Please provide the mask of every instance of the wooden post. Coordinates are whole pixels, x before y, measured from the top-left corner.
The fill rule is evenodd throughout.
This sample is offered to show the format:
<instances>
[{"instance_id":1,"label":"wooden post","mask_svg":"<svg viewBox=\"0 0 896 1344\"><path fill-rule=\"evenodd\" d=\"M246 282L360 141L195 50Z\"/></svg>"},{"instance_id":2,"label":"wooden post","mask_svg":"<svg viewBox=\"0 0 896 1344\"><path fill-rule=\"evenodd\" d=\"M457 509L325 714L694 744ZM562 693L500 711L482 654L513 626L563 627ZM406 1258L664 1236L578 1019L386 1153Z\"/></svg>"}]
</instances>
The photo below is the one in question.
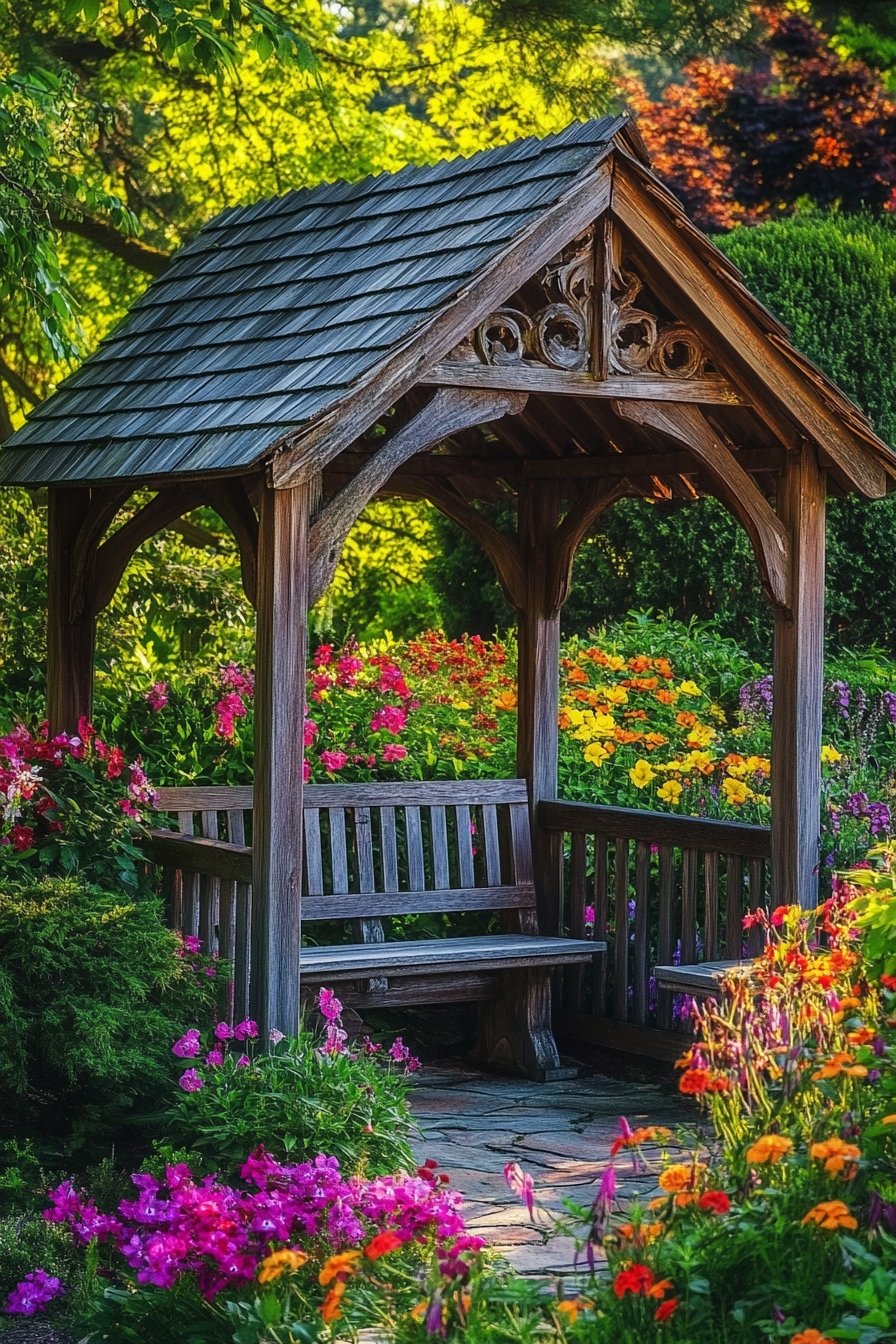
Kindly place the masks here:
<instances>
[{"instance_id":1,"label":"wooden post","mask_svg":"<svg viewBox=\"0 0 896 1344\"><path fill-rule=\"evenodd\" d=\"M558 845L539 831L535 809L540 801L557 797L560 629L560 612L549 608L547 579L551 549L559 518L559 494L545 482L520 491L518 524L520 551L524 568L524 589L518 624L518 689L517 772L527 780L532 814L532 839L540 928L544 934L558 934L560 914L560 857Z\"/></svg>"},{"instance_id":2,"label":"wooden post","mask_svg":"<svg viewBox=\"0 0 896 1344\"><path fill-rule=\"evenodd\" d=\"M817 904L820 825L825 563L825 477L808 445L785 466L779 493L778 512L791 538L791 611L775 609L771 808L773 898L776 904L797 903L808 909Z\"/></svg>"},{"instance_id":3,"label":"wooden post","mask_svg":"<svg viewBox=\"0 0 896 1344\"><path fill-rule=\"evenodd\" d=\"M308 540L311 488L307 483L276 491L265 481L260 497L257 599L253 841L253 882L250 951L250 1010L258 1025L262 1041L267 1041L272 1028L292 1035L298 1031L303 830L303 745L308 575Z\"/></svg>"},{"instance_id":4,"label":"wooden post","mask_svg":"<svg viewBox=\"0 0 896 1344\"><path fill-rule=\"evenodd\" d=\"M72 620L71 603L74 579L74 551L78 535L91 501L91 489L84 487L50 487L48 493L48 606L47 629L47 716L52 731L76 733L80 717L90 717L92 708L96 621L93 612L92 575L88 576L84 586L87 599L83 612Z\"/></svg>"}]
</instances>

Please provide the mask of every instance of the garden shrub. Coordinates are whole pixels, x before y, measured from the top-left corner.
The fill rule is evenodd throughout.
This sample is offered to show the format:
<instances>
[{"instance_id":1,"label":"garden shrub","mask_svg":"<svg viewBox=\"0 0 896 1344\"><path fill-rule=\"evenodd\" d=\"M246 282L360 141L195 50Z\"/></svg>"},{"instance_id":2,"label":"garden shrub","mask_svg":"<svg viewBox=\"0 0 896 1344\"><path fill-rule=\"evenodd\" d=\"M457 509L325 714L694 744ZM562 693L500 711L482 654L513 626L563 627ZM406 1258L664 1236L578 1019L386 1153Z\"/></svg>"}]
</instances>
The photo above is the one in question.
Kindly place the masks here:
<instances>
[{"instance_id":1,"label":"garden shrub","mask_svg":"<svg viewBox=\"0 0 896 1344\"><path fill-rule=\"evenodd\" d=\"M179 938L164 926L159 903L149 896L128 897L68 878L5 878L0 889L0 1086L4 1094L0 1131L39 1138L48 1153L106 1146L124 1121L142 1106L156 1103L171 1075L169 1042L187 1020L212 1014L217 990L216 966L186 948Z\"/></svg>"},{"instance_id":2,"label":"garden shrub","mask_svg":"<svg viewBox=\"0 0 896 1344\"><path fill-rule=\"evenodd\" d=\"M190 1065L181 1076L179 1093L166 1124L166 1141L194 1153L208 1171L237 1172L249 1152L262 1145L277 1160L306 1161L321 1151L339 1160L343 1170L351 1174L384 1174L413 1166L408 1140L415 1129L407 1105L407 1073L420 1066L398 1037L388 1051L365 1038L357 1049L349 1050L340 1017L342 1006L330 990L319 996L328 1026L323 1048L309 1029L292 1039L276 1035L267 1052L256 1050L257 1026L250 1019L231 1028L227 1022L218 1023L204 1047L199 1029L190 1029L173 1045L174 1053Z\"/></svg>"}]
</instances>

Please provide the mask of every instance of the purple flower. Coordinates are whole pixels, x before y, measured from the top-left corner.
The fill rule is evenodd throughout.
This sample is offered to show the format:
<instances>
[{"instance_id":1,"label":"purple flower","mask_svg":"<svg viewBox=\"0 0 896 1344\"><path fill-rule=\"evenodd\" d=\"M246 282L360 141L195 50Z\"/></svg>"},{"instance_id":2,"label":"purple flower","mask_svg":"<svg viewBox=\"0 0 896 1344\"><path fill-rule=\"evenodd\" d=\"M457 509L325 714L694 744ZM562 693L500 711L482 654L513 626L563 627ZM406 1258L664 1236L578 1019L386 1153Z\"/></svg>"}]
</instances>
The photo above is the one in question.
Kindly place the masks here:
<instances>
[{"instance_id":1,"label":"purple flower","mask_svg":"<svg viewBox=\"0 0 896 1344\"><path fill-rule=\"evenodd\" d=\"M213 1067L218 1067L224 1064L224 1055L220 1049L216 1048L206 1053L205 1060L206 1065Z\"/></svg>"},{"instance_id":2,"label":"purple flower","mask_svg":"<svg viewBox=\"0 0 896 1344\"><path fill-rule=\"evenodd\" d=\"M178 1085L186 1092L190 1093L200 1091L204 1086L204 1081L195 1069L189 1069L183 1073L178 1081Z\"/></svg>"},{"instance_id":3,"label":"purple flower","mask_svg":"<svg viewBox=\"0 0 896 1344\"><path fill-rule=\"evenodd\" d=\"M771 717L773 706L773 684L771 675L767 675L745 684L741 687L739 694L740 709L747 714L753 714L767 718Z\"/></svg>"},{"instance_id":4,"label":"purple flower","mask_svg":"<svg viewBox=\"0 0 896 1344\"><path fill-rule=\"evenodd\" d=\"M534 1220L534 1208L535 1200L534 1183L531 1175L525 1172L517 1162L510 1162L505 1165L504 1170L505 1180L513 1193L522 1199L527 1208L530 1218Z\"/></svg>"},{"instance_id":5,"label":"purple flower","mask_svg":"<svg viewBox=\"0 0 896 1344\"><path fill-rule=\"evenodd\" d=\"M198 954L201 950L201 940L197 937L193 935L186 935L182 937L182 945L185 952L192 954Z\"/></svg>"},{"instance_id":6,"label":"purple flower","mask_svg":"<svg viewBox=\"0 0 896 1344\"><path fill-rule=\"evenodd\" d=\"M343 1005L332 990L327 988L321 988L318 995L317 1005L321 1014L327 1022L335 1022L340 1018L343 1010Z\"/></svg>"},{"instance_id":7,"label":"purple flower","mask_svg":"<svg viewBox=\"0 0 896 1344\"><path fill-rule=\"evenodd\" d=\"M201 1047L200 1040L200 1033L198 1029L190 1029L172 1045L172 1053L181 1058L195 1058L200 1052Z\"/></svg>"},{"instance_id":8,"label":"purple flower","mask_svg":"<svg viewBox=\"0 0 896 1344\"><path fill-rule=\"evenodd\" d=\"M237 1067L248 1067L251 1063L249 1056L243 1054L238 1057L236 1063Z\"/></svg>"},{"instance_id":9,"label":"purple flower","mask_svg":"<svg viewBox=\"0 0 896 1344\"><path fill-rule=\"evenodd\" d=\"M896 724L896 692L890 691L883 692L883 704L891 723Z\"/></svg>"},{"instance_id":10,"label":"purple flower","mask_svg":"<svg viewBox=\"0 0 896 1344\"><path fill-rule=\"evenodd\" d=\"M214 1029L214 1035L216 1039L223 1042L233 1038L234 1032L228 1023L222 1021L217 1024Z\"/></svg>"},{"instance_id":11,"label":"purple flower","mask_svg":"<svg viewBox=\"0 0 896 1344\"><path fill-rule=\"evenodd\" d=\"M31 1316L45 1307L65 1291L60 1279L39 1268L30 1272L9 1294L5 1308L6 1313Z\"/></svg>"},{"instance_id":12,"label":"purple flower","mask_svg":"<svg viewBox=\"0 0 896 1344\"><path fill-rule=\"evenodd\" d=\"M269 1039L272 1044L278 1044L285 1039L284 1033L275 1028L271 1028L269 1035Z\"/></svg>"},{"instance_id":13,"label":"purple flower","mask_svg":"<svg viewBox=\"0 0 896 1344\"><path fill-rule=\"evenodd\" d=\"M236 1040L243 1041L250 1039L256 1039L258 1036L258 1027L256 1022L251 1019L246 1019L236 1025L233 1031L233 1035Z\"/></svg>"}]
</instances>

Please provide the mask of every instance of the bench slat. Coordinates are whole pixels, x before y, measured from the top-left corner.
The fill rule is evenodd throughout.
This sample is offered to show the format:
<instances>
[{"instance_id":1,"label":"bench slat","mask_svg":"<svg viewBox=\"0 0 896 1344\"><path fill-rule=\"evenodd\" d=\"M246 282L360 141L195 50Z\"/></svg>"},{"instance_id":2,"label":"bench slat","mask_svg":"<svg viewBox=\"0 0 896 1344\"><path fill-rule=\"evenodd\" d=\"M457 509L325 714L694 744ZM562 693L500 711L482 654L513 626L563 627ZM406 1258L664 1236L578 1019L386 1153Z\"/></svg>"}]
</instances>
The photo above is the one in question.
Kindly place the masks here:
<instances>
[{"instance_id":1,"label":"bench slat","mask_svg":"<svg viewBox=\"0 0 896 1344\"><path fill-rule=\"evenodd\" d=\"M406 838L409 885L416 890L423 890L426 886L421 819L421 810L419 806L406 806L405 811Z\"/></svg>"},{"instance_id":2,"label":"bench slat","mask_svg":"<svg viewBox=\"0 0 896 1344\"><path fill-rule=\"evenodd\" d=\"M462 887L472 888L475 882L472 825L471 813L469 804L455 805L456 837L458 860L459 880Z\"/></svg>"},{"instance_id":3,"label":"bench slat","mask_svg":"<svg viewBox=\"0 0 896 1344\"><path fill-rule=\"evenodd\" d=\"M322 896L324 891L320 823L320 815L317 810L305 809L303 818L305 843L304 856L304 865L306 873L308 894L312 896Z\"/></svg>"},{"instance_id":4,"label":"bench slat","mask_svg":"<svg viewBox=\"0 0 896 1344\"><path fill-rule=\"evenodd\" d=\"M394 893L399 891L396 822L396 809L391 806L383 806L380 810L381 844L381 854L383 874L383 888L386 893Z\"/></svg>"},{"instance_id":5,"label":"bench slat","mask_svg":"<svg viewBox=\"0 0 896 1344\"><path fill-rule=\"evenodd\" d=\"M430 810L431 837L433 868L433 884L436 889L445 890L451 886L449 861L446 810L444 806L433 806Z\"/></svg>"},{"instance_id":6,"label":"bench slat","mask_svg":"<svg viewBox=\"0 0 896 1344\"><path fill-rule=\"evenodd\" d=\"M526 910L535 908L534 888L530 885L522 888L512 887L455 888L409 892L356 894L306 897L302 907L304 921L354 919L379 917L431 913L448 913L472 910Z\"/></svg>"},{"instance_id":7,"label":"bench slat","mask_svg":"<svg viewBox=\"0 0 896 1344\"><path fill-rule=\"evenodd\" d=\"M485 803L482 807L482 816L487 880L490 885L499 885L502 878L500 848L500 837L496 805Z\"/></svg>"},{"instance_id":8,"label":"bench slat","mask_svg":"<svg viewBox=\"0 0 896 1344\"><path fill-rule=\"evenodd\" d=\"M353 945L302 949L300 970L302 977L319 981L338 976L356 978L394 971L407 975L426 974L441 966L461 965L488 968L498 962L507 967L587 961L605 949L605 944L591 941L536 936L496 934L470 937L446 938L374 945Z\"/></svg>"},{"instance_id":9,"label":"bench slat","mask_svg":"<svg viewBox=\"0 0 896 1344\"><path fill-rule=\"evenodd\" d=\"M713 995L717 993L720 979L732 970L742 969L748 971L752 963L740 961L706 961L708 962L680 965L657 965L654 972L658 986L680 993L688 993L699 996Z\"/></svg>"}]
</instances>

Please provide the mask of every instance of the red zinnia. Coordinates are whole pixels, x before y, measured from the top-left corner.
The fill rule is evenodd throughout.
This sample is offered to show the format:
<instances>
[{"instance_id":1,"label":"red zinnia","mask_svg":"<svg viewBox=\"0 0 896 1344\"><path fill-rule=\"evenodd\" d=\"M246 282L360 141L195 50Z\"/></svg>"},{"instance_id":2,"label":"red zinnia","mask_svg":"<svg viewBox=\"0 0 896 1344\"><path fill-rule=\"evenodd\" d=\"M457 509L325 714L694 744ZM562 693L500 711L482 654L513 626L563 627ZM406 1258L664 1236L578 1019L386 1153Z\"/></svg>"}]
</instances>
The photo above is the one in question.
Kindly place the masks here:
<instances>
[{"instance_id":1,"label":"red zinnia","mask_svg":"<svg viewBox=\"0 0 896 1344\"><path fill-rule=\"evenodd\" d=\"M670 1298L659 1305L654 1314L654 1320L660 1324L672 1317L680 1304L680 1300L676 1298Z\"/></svg>"},{"instance_id":2,"label":"red zinnia","mask_svg":"<svg viewBox=\"0 0 896 1344\"><path fill-rule=\"evenodd\" d=\"M705 1191L698 1201L698 1207L709 1212L720 1215L728 1213L731 1206L729 1197L725 1192L716 1190Z\"/></svg>"},{"instance_id":3,"label":"red zinnia","mask_svg":"<svg viewBox=\"0 0 896 1344\"><path fill-rule=\"evenodd\" d=\"M613 1288L616 1295L621 1298L627 1293L640 1294L647 1294L653 1282L653 1273L647 1266L640 1264L634 1264L619 1272L614 1279Z\"/></svg>"},{"instance_id":4,"label":"red zinnia","mask_svg":"<svg viewBox=\"0 0 896 1344\"><path fill-rule=\"evenodd\" d=\"M364 1256L370 1261L376 1260L383 1255L393 1252L403 1245L403 1239L393 1231L385 1231L374 1236L364 1249Z\"/></svg>"}]
</instances>

